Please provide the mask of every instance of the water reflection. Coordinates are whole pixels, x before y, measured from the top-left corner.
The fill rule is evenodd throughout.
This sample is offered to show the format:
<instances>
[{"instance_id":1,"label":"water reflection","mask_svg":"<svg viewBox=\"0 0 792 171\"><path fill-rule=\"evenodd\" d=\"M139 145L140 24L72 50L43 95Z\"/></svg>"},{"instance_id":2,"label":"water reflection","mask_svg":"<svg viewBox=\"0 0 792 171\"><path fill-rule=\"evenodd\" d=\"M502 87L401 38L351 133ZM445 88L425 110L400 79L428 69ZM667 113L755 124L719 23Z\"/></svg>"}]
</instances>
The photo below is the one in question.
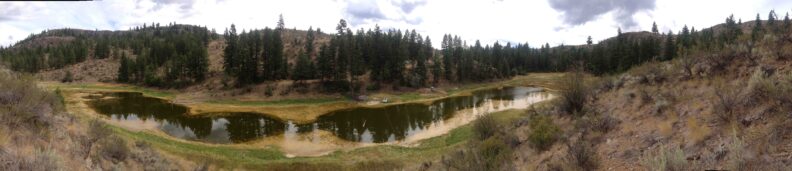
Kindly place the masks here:
<instances>
[{"instance_id":1,"label":"water reflection","mask_svg":"<svg viewBox=\"0 0 792 171\"><path fill-rule=\"evenodd\" d=\"M401 141L418 138L436 136L446 131L470 122L481 114L515 108L524 108L531 104L548 98L548 93L536 92L537 88L519 87L508 87L501 89L495 89L474 92L472 96L453 97L435 101L430 104L403 104L377 108L360 107L336 111L319 117L316 122L307 124L295 124L291 122L285 122L255 113L226 113L197 116L186 115L188 110L185 106L173 104L161 99L146 97L139 93L105 93L98 97L92 97L89 103L98 113L108 116L112 121L129 125L153 125L169 135L183 139L213 143L236 143L249 141L265 137L282 135L286 140L295 139L296 135L308 135L319 130L329 131L341 139L357 142L371 142L375 143ZM309 141L319 141L319 137L309 138Z\"/></svg>"}]
</instances>

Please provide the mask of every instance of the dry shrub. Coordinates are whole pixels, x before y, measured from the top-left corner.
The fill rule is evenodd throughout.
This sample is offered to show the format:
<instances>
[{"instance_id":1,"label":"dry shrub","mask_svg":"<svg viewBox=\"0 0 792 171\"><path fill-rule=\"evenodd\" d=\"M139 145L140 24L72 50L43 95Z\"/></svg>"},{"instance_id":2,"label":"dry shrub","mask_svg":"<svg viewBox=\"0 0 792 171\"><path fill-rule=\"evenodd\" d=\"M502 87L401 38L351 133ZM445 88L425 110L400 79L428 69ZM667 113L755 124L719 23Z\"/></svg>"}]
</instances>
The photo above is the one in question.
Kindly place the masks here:
<instances>
[{"instance_id":1,"label":"dry shrub","mask_svg":"<svg viewBox=\"0 0 792 171\"><path fill-rule=\"evenodd\" d=\"M585 116L581 118L576 121L576 128L580 130L587 131L595 131L603 133L606 133L616 128L620 123L620 121L614 117L608 114L600 113L590 113Z\"/></svg>"},{"instance_id":2,"label":"dry shrub","mask_svg":"<svg viewBox=\"0 0 792 171\"><path fill-rule=\"evenodd\" d=\"M55 154L55 152L51 150L36 150L36 153L33 159L30 164L32 165L32 169L30 170L59 170L61 164L61 160L59 156Z\"/></svg>"},{"instance_id":3,"label":"dry shrub","mask_svg":"<svg viewBox=\"0 0 792 171\"><path fill-rule=\"evenodd\" d=\"M442 157L441 162L445 168L445 170L475 171L484 170L500 170L511 166L511 158L513 151L506 142L503 136L499 135L495 135L479 143L474 142L469 146L453 153Z\"/></svg>"},{"instance_id":4,"label":"dry shrub","mask_svg":"<svg viewBox=\"0 0 792 171\"><path fill-rule=\"evenodd\" d=\"M592 83L592 90L596 90L594 94L599 94L596 92L606 92L618 88L618 86L616 83L617 80L615 76L603 76L599 77L593 85Z\"/></svg>"},{"instance_id":5,"label":"dry shrub","mask_svg":"<svg viewBox=\"0 0 792 171\"><path fill-rule=\"evenodd\" d=\"M747 92L751 99L754 99L751 101L755 101L767 98L770 96L774 88L773 80L769 79L769 74L765 70L760 67L757 67L749 80L747 88Z\"/></svg>"},{"instance_id":6,"label":"dry shrub","mask_svg":"<svg viewBox=\"0 0 792 171\"><path fill-rule=\"evenodd\" d=\"M112 136L101 141L100 152L103 156L107 157L115 163L126 160L126 159L130 154L130 149L127 145L127 142L121 138L116 136Z\"/></svg>"},{"instance_id":7,"label":"dry shrub","mask_svg":"<svg viewBox=\"0 0 792 171\"><path fill-rule=\"evenodd\" d=\"M19 151L7 151L0 148L0 170L34 170L38 171L61 170L61 164L62 160L54 151L47 149L37 149L31 154L27 154L19 153Z\"/></svg>"},{"instance_id":8,"label":"dry shrub","mask_svg":"<svg viewBox=\"0 0 792 171\"><path fill-rule=\"evenodd\" d=\"M566 74L562 79L560 85L561 89L560 94L561 103L560 105L561 109L569 114L580 115L585 105L590 94L589 90L585 83L585 74L579 71L574 71Z\"/></svg>"},{"instance_id":9,"label":"dry shrub","mask_svg":"<svg viewBox=\"0 0 792 171\"><path fill-rule=\"evenodd\" d=\"M652 85L662 83L667 80L669 75L668 70L665 69L662 63L656 62L648 62L634 68L634 69L630 70L630 74L639 78L639 83L644 84L648 84Z\"/></svg>"},{"instance_id":10,"label":"dry shrub","mask_svg":"<svg viewBox=\"0 0 792 171\"><path fill-rule=\"evenodd\" d=\"M266 165L266 169L262 170L275 171L334 171L343 170L343 168L340 164L324 162L284 162L282 163L273 163Z\"/></svg>"},{"instance_id":11,"label":"dry shrub","mask_svg":"<svg viewBox=\"0 0 792 171\"><path fill-rule=\"evenodd\" d=\"M725 70L727 66L733 62L737 55L734 51L725 50L723 51L718 52L720 53L712 54L702 54L705 53L709 53L707 52L700 52L699 56L704 56L704 59L709 66L710 67L709 74L710 75L714 75L720 73Z\"/></svg>"},{"instance_id":12,"label":"dry shrub","mask_svg":"<svg viewBox=\"0 0 792 171\"><path fill-rule=\"evenodd\" d=\"M653 96L654 96L653 92L650 91L648 87L644 86L640 86L636 87L636 94L639 105L642 106L653 101Z\"/></svg>"},{"instance_id":13,"label":"dry shrub","mask_svg":"<svg viewBox=\"0 0 792 171\"><path fill-rule=\"evenodd\" d=\"M499 126L497 122L494 117L495 116L489 115L483 115L478 118L478 119L474 121L473 126L474 133L477 140L482 141L496 134L499 130Z\"/></svg>"},{"instance_id":14,"label":"dry shrub","mask_svg":"<svg viewBox=\"0 0 792 171\"><path fill-rule=\"evenodd\" d=\"M743 98L741 95L742 89L735 87L727 86L725 82L716 82L715 88L713 90L716 98L713 102L714 108L714 114L724 123L728 123L736 119L736 110L741 104Z\"/></svg>"},{"instance_id":15,"label":"dry shrub","mask_svg":"<svg viewBox=\"0 0 792 171\"><path fill-rule=\"evenodd\" d=\"M177 170L174 165L171 164L171 162L161 155L156 149L152 148L150 144L144 141L136 141L134 144L135 153L134 151L130 157L134 161L135 161L143 165L143 170ZM206 163L202 163L193 170L205 169L209 169L209 165Z\"/></svg>"},{"instance_id":16,"label":"dry shrub","mask_svg":"<svg viewBox=\"0 0 792 171\"><path fill-rule=\"evenodd\" d=\"M574 143L567 144L568 150L565 159L570 164L576 166L574 170L596 170L599 165L599 160L597 156L594 148L592 148L593 144L583 140L579 140Z\"/></svg>"},{"instance_id":17,"label":"dry shrub","mask_svg":"<svg viewBox=\"0 0 792 171\"><path fill-rule=\"evenodd\" d=\"M400 170L404 167L403 164L396 161L388 160L381 160L383 161L375 160L366 160L368 161L363 161L356 164L353 170L372 170L385 171Z\"/></svg>"},{"instance_id":18,"label":"dry shrub","mask_svg":"<svg viewBox=\"0 0 792 171\"><path fill-rule=\"evenodd\" d=\"M655 152L648 152L644 154L641 158L641 163L647 170L654 171L679 171L686 170L689 166L686 160L685 155L683 150L677 146L674 146L669 148L663 147L658 148Z\"/></svg>"},{"instance_id":19,"label":"dry shrub","mask_svg":"<svg viewBox=\"0 0 792 171\"><path fill-rule=\"evenodd\" d=\"M499 170L502 168L507 168L512 165L510 157L513 155L513 148L517 146L520 142L515 135L504 130L506 127L498 125L493 116L486 115L473 122L473 130L475 138L468 143L468 145L459 150L443 156L441 160L441 164L446 167L445 170Z\"/></svg>"},{"instance_id":20,"label":"dry shrub","mask_svg":"<svg viewBox=\"0 0 792 171\"><path fill-rule=\"evenodd\" d=\"M759 67L757 67L749 81L746 92L752 102L757 103L768 101L774 102L787 109L792 108L792 73L778 73L771 77L772 70Z\"/></svg>"},{"instance_id":21,"label":"dry shrub","mask_svg":"<svg viewBox=\"0 0 792 171\"><path fill-rule=\"evenodd\" d=\"M94 142L105 138L111 135L112 134L112 130L106 125L101 121L97 120L92 120L89 124L89 128L88 132L89 138L93 140Z\"/></svg>"},{"instance_id":22,"label":"dry shrub","mask_svg":"<svg viewBox=\"0 0 792 171\"><path fill-rule=\"evenodd\" d=\"M688 79L693 77L694 76L693 69L695 65L699 63L699 58L688 55L684 51L682 56L674 60L672 63L674 67L672 68L675 68L679 70L682 70L685 75L684 79Z\"/></svg>"},{"instance_id":23,"label":"dry shrub","mask_svg":"<svg viewBox=\"0 0 792 171\"><path fill-rule=\"evenodd\" d=\"M774 86L770 91L771 96L770 97L787 110L790 110L792 107L792 73L785 73L783 74L779 74L778 82Z\"/></svg>"},{"instance_id":24,"label":"dry shrub","mask_svg":"<svg viewBox=\"0 0 792 171\"><path fill-rule=\"evenodd\" d=\"M34 78L27 76L20 76L4 73L0 73L0 113L5 113L0 116L0 120L4 125L8 125L12 129L28 129L34 132L50 126L53 121L53 112L57 111L62 109L60 101L56 95L41 89L35 83Z\"/></svg>"},{"instance_id":25,"label":"dry shrub","mask_svg":"<svg viewBox=\"0 0 792 171\"><path fill-rule=\"evenodd\" d=\"M734 170L747 170L749 169L748 165L748 161L746 155L744 154L746 151L746 147L744 143L737 135L737 131L733 129L732 141L727 144L728 152L727 157L729 161L729 166L728 164L729 169Z\"/></svg>"}]
</instances>

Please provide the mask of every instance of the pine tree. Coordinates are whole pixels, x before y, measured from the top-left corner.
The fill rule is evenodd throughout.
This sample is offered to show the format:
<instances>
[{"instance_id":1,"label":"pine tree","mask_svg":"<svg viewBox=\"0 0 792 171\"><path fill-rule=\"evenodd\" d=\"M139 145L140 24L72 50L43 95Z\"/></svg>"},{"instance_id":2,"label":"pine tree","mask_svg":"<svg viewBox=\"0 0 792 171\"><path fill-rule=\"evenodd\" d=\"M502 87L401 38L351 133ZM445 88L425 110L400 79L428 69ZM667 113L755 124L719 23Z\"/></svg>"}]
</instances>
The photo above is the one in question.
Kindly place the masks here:
<instances>
[{"instance_id":1,"label":"pine tree","mask_svg":"<svg viewBox=\"0 0 792 171\"><path fill-rule=\"evenodd\" d=\"M663 55L665 60L669 60L674 58L677 54L676 49L677 51L676 46L674 42L673 36L673 32L669 30L668 34L667 35L664 47L665 47L664 55Z\"/></svg>"},{"instance_id":2,"label":"pine tree","mask_svg":"<svg viewBox=\"0 0 792 171\"><path fill-rule=\"evenodd\" d=\"M307 52L301 52L296 62L294 69L292 73L292 80L297 81L295 82L300 82L304 80L312 79L314 74L312 73L315 69L311 60Z\"/></svg>"},{"instance_id":3,"label":"pine tree","mask_svg":"<svg viewBox=\"0 0 792 171\"><path fill-rule=\"evenodd\" d=\"M651 28L652 33L659 34L659 32L656 22L653 22L652 29Z\"/></svg>"},{"instance_id":4,"label":"pine tree","mask_svg":"<svg viewBox=\"0 0 792 171\"><path fill-rule=\"evenodd\" d=\"M223 56L224 58L224 69L226 73L233 76L239 72L237 71L238 67L237 56L239 51L238 46L238 37L236 31L235 24L231 24L230 30L226 30L224 35L226 43L226 47L225 47Z\"/></svg>"},{"instance_id":5,"label":"pine tree","mask_svg":"<svg viewBox=\"0 0 792 171\"><path fill-rule=\"evenodd\" d=\"M742 30L739 25L735 22L734 17L733 15L730 15L726 20L725 24L726 30L722 35L723 43L733 43L736 39L736 38L742 34Z\"/></svg>"},{"instance_id":6,"label":"pine tree","mask_svg":"<svg viewBox=\"0 0 792 171\"><path fill-rule=\"evenodd\" d=\"M682 30L679 36L679 42L677 42L681 47L685 48L689 48L691 45L691 35L690 30L689 30L687 25L685 25L682 29Z\"/></svg>"},{"instance_id":7,"label":"pine tree","mask_svg":"<svg viewBox=\"0 0 792 171\"><path fill-rule=\"evenodd\" d=\"M326 45L322 45L320 48L319 54L317 57L317 69L319 78L324 82L333 77L331 77L335 72L335 61L333 57L333 52L330 52L331 49Z\"/></svg>"},{"instance_id":8,"label":"pine tree","mask_svg":"<svg viewBox=\"0 0 792 171\"><path fill-rule=\"evenodd\" d=\"M767 26L771 28L775 26L775 22L777 18L777 16L774 10L771 10L768 15L768 19Z\"/></svg>"},{"instance_id":9,"label":"pine tree","mask_svg":"<svg viewBox=\"0 0 792 171\"><path fill-rule=\"evenodd\" d=\"M586 40L587 45L592 45L593 44L592 37L590 36L588 36L587 41Z\"/></svg>"},{"instance_id":10,"label":"pine tree","mask_svg":"<svg viewBox=\"0 0 792 171\"><path fill-rule=\"evenodd\" d=\"M279 16L279 19L277 23L277 27L276 29L280 31L283 31L285 29L285 25L284 21L283 16L281 13Z\"/></svg>"},{"instance_id":11,"label":"pine tree","mask_svg":"<svg viewBox=\"0 0 792 171\"><path fill-rule=\"evenodd\" d=\"M315 36L312 27L309 27L309 29L307 32L305 41L305 45L304 49L309 56L309 57L313 54L314 48L314 44Z\"/></svg>"},{"instance_id":12,"label":"pine tree","mask_svg":"<svg viewBox=\"0 0 792 171\"><path fill-rule=\"evenodd\" d=\"M761 15L757 14L755 22L755 25L753 29L752 28L751 36L751 40L755 42L759 39L760 35L761 34L763 30L761 22L760 16Z\"/></svg>"},{"instance_id":13,"label":"pine tree","mask_svg":"<svg viewBox=\"0 0 792 171\"><path fill-rule=\"evenodd\" d=\"M428 56L432 61L432 68L431 70L433 78L433 84L435 84L435 85L439 83L440 79L442 79L442 74L443 70L442 65L442 61L439 57L439 55L435 55L434 53L434 49L431 44L431 42L428 36L427 37L425 41L427 42L426 45L429 50L430 48L430 51L425 53L429 54Z\"/></svg>"},{"instance_id":14,"label":"pine tree","mask_svg":"<svg viewBox=\"0 0 792 171\"><path fill-rule=\"evenodd\" d=\"M121 56L119 69L118 70L118 76L117 78L118 82L128 82L129 80L129 59L127 59L126 54L122 54Z\"/></svg>"},{"instance_id":15,"label":"pine tree","mask_svg":"<svg viewBox=\"0 0 792 171\"><path fill-rule=\"evenodd\" d=\"M105 40L101 40L96 43L95 50L95 57L98 59L103 59L109 57L110 52L110 48L108 42Z\"/></svg>"},{"instance_id":16,"label":"pine tree","mask_svg":"<svg viewBox=\"0 0 792 171\"><path fill-rule=\"evenodd\" d=\"M788 31L792 25L792 23L790 23L789 13L786 13L786 14L783 20L783 25L784 31Z\"/></svg>"}]
</instances>

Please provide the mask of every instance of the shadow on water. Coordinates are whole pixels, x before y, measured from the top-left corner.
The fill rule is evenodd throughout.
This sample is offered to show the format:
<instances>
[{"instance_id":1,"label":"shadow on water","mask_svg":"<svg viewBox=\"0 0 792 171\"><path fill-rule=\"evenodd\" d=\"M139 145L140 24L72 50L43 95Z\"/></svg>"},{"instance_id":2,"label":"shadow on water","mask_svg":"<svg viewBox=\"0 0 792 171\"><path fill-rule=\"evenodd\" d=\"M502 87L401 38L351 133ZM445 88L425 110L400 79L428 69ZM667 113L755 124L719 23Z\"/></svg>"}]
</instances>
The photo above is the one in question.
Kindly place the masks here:
<instances>
[{"instance_id":1,"label":"shadow on water","mask_svg":"<svg viewBox=\"0 0 792 171\"><path fill-rule=\"evenodd\" d=\"M100 97L92 97L89 103L98 113L108 116L112 121L130 125L149 125L175 137L190 140L213 143L237 143L249 141L265 137L283 135L287 137L298 134L306 134L319 130L329 131L341 139L356 142L371 142L376 143L400 141L404 140L411 136L449 125L452 118L464 117L463 120L472 120L481 114L515 108L523 108L533 103L546 99L548 95L537 88L521 87L505 87L507 88L477 91L471 96L460 96L447 98L435 101L430 104L409 103L376 108L359 107L335 111L319 117L316 122L307 124L294 124L290 122L285 122L256 113L225 113L197 116L193 116L186 114L189 110L184 106L173 104L161 99L146 97L139 93L123 92L105 93Z\"/></svg>"}]
</instances>

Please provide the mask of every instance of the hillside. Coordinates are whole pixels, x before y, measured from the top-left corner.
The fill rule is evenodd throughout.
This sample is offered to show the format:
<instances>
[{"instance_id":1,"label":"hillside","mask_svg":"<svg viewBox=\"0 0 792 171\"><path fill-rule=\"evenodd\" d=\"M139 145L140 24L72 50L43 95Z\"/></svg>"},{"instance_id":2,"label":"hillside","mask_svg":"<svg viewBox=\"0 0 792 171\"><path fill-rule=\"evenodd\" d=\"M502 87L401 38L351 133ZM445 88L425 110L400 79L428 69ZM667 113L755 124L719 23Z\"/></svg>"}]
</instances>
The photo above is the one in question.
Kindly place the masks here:
<instances>
[{"instance_id":1,"label":"hillside","mask_svg":"<svg viewBox=\"0 0 792 171\"><path fill-rule=\"evenodd\" d=\"M649 62L630 69L623 73L586 79L578 73L570 73L561 83L560 98L555 103L526 110L527 117L508 126L491 126L496 129L502 129L480 143L436 161L445 167L456 168L475 167L479 165L515 167L519 170L769 170L790 170L792 134L789 126L792 108L792 30L779 24L760 31L757 39L752 39L753 22L747 22L740 27L747 32L739 35L735 41L724 46L707 48L703 45L679 49L685 52L672 60ZM498 160L484 160L501 155L513 155L513 159L502 162ZM482 158L466 155L481 149ZM503 141L503 145L498 145L498 140ZM484 126L488 122L478 122Z\"/></svg>"},{"instance_id":2,"label":"hillside","mask_svg":"<svg viewBox=\"0 0 792 171\"><path fill-rule=\"evenodd\" d=\"M193 162L176 160L173 156L158 151L145 142L135 141L113 134L113 130L101 121L83 119L65 110L61 92L42 89L37 86L35 78L12 72L0 67L0 122L0 169L5 170L111 170L115 168L124 168L136 170L187 170L197 168Z\"/></svg>"}]
</instances>

